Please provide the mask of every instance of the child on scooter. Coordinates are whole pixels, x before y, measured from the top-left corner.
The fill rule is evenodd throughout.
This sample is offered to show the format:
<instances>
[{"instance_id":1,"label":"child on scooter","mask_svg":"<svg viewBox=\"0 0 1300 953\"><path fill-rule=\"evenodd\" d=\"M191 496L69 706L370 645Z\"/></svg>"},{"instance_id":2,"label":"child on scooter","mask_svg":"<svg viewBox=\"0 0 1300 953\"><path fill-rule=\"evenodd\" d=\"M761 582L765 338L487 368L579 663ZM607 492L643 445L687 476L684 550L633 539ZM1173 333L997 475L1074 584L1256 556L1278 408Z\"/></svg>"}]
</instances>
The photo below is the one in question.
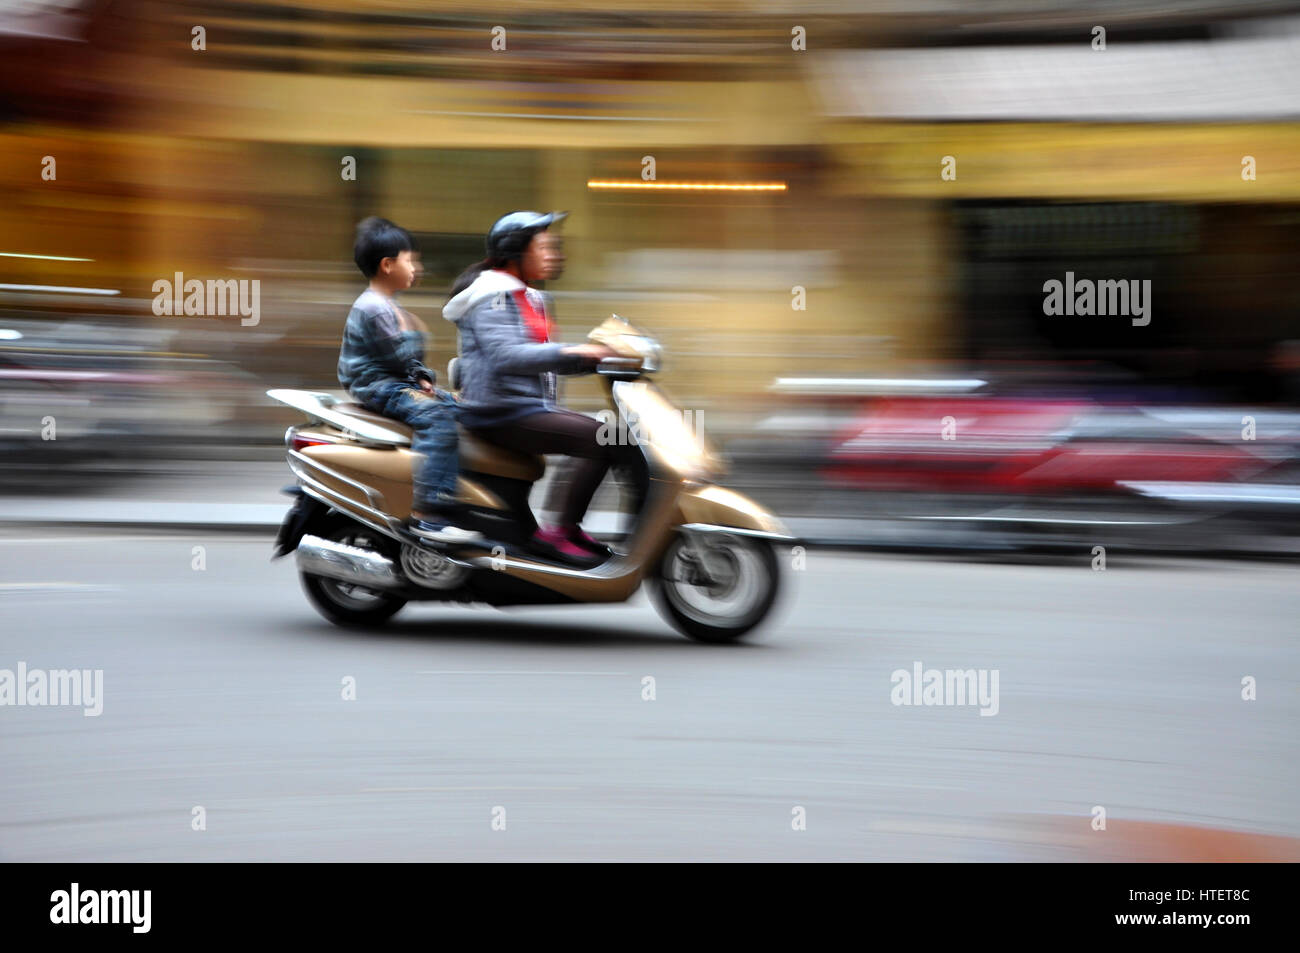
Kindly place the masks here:
<instances>
[{"instance_id":1,"label":"child on scooter","mask_svg":"<svg viewBox=\"0 0 1300 953\"><path fill-rule=\"evenodd\" d=\"M338 379L358 403L377 413L402 421L413 429L411 448L416 455L410 530L419 537L442 542L465 542L480 538L480 534L453 525L462 511L456 501L458 467L457 405L453 397L435 386L437 375L424 364L424 330L415 317L395 303L395 295L411 286L416 276L415 244L410 233L384 218L370 217L358 224L353 260L369 282L368 288L355 300L347 317L338 366Z\"/></svg>"}]
</instances>

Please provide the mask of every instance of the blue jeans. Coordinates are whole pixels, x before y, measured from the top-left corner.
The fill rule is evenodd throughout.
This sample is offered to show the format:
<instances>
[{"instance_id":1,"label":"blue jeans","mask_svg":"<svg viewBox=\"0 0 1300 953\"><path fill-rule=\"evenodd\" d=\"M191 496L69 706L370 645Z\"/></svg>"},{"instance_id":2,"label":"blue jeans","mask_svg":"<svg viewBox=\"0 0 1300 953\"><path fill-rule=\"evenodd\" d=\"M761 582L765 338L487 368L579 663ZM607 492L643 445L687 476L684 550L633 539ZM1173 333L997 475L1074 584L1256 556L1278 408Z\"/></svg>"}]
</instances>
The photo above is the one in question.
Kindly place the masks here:
<instances>
[{"instance_id":1,"label":"blue jeans","mask_svg":"<svg viewBox=\"0 0 1300 953\"><path fill-rule=\"evenodd\" d=\"M413 429L411 449L417 456L413 476L413 511L426 513L440 506L454 503L457 495L458 461L458 435L457 428L458 406L452 397L440 389L429 395L418 387L399 381L380 383L354 392L354 397L372 410L405 423Z\"/></svg>"}]
</instances>

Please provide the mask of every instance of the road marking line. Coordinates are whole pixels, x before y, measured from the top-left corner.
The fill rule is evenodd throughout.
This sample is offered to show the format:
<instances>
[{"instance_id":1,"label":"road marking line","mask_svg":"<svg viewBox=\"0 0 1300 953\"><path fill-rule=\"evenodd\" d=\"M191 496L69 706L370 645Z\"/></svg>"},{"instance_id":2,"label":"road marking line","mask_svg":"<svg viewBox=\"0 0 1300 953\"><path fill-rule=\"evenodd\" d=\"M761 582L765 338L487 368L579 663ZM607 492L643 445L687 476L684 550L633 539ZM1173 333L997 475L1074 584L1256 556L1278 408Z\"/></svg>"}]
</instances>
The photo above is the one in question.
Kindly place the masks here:
<instances>
[{"instance_id":1,"label":"road marking line","mask_svg":"<svg viewBox=\"0 0 1300 953\"><path fill-rule=\"evenodd\" d=\"M539 671L517 670L420 670L415 674L446 675L592 675L625 676L630 673L624 672L594 671Z\"/></svg>"},{"instance_id":2,"label":"road marking line","mask_svg":"<svg viewBox=\"0 0 1300 953\"><path fill-rule=\"evenodd\" d=\"M826 784L838 784L884 786L891 782L869 779L856 780L848 779L828 779L769 777L752 778L756 781L770 781L786 783L794 783L803 785Z\"/></svg>"},{"instance_id":3,"label":"road marking line","mask_svg":"<svg viewBox=\"0 0 1300 953\"><path fill-rule=\"evenodd\" d=\"M32 583L0 583L0 591L80 591L101 592L108 591L120 591L120 586L55 582L34 582Z\"/></svg>"},{"instance_id":4,"label":"road marking line","mask_svg":"<svg viewBox=\"0 0 1300 953\"><path fill-rule=\"evenodd\" d=\"M361 789L361 793L398 793L421 792L476 791L570 791L581 790L577 787L514 786L495 785L491 786L450 786L428 787L393 787L367 788Z\"/></svg>"},{"instance_id":5,"label":"road marking line","mask_svg":"<svg viewBox=\"0 0 1300 953\"><path fill-rule=\"evenodd\" d=\"M17 543L21 544L36 543L49 545L55 543L71 543L80 544L110 542L172 541L187 538L187 534L178 533L177 535L161 536L128 536L62 537L55 536L30 538L6 538L0 537L0 544ZM190 532L189 536L195 535Z\"/></svg>"}]
</instances>

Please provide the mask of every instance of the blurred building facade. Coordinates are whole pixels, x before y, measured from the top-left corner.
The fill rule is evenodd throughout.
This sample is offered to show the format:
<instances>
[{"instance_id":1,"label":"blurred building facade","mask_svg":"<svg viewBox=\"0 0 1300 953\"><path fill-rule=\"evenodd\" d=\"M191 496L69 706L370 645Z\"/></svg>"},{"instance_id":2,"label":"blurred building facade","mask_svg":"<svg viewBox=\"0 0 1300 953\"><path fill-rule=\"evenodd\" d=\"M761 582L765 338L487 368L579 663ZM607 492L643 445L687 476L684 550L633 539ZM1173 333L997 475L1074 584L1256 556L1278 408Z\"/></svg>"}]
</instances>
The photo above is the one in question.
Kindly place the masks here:
<instances>
[{"instance_id":1,"label":"blurred building facade","mask_svg":"<svg viewBox=\"0 0 1300 953\"><path fill-rule=\"evenodd\" d=\"M900 376L974 365L1110 368L1132 382L1286 400L1297 330L1300 173L1296 21L1263 19L1276 5L1201 5L1177 15L1154 3L1116 5L1107 17L1059 4L993 5L957 17L943 4L817 4L793 14L762 3L662 4L651 14L630 4L536 3L495 10L390 0L360 8L332 0L291 0L282 4L41 4L5 21L0 173L9 200L0 210L1 251L64 258L0 258L0 283L119 292L9 291L1 318L64 320L71 315L175 331L172 351L225 357L268 383L331 387L341 324L361 282L349 260L353 224L369 213L390 217L420 235L426 276L409 303L431 323L439 366L455 351L449 326L433 320L455 273L481 255L481 235L499 214L517 207L564 208L568 273L553 287L565 336L573 340L613 309L659 334L669 353L668 381L690 405L743 416L777 376ZM1149 327L1044 317L1042 283L1065 275L1152 280L1157 294ZM152 283L180 272L187 277L261 280L261 320L154 317ZM785 183L784 191L602 190L591 180L641 181L649 159L657 182ZM581 381L570 390L579 407L595 393ZM41 178L45 156L57 160L57 178ZM1096 48L1096 19L1107 28L1105 49Z\"/></svg>"}]
</instances>

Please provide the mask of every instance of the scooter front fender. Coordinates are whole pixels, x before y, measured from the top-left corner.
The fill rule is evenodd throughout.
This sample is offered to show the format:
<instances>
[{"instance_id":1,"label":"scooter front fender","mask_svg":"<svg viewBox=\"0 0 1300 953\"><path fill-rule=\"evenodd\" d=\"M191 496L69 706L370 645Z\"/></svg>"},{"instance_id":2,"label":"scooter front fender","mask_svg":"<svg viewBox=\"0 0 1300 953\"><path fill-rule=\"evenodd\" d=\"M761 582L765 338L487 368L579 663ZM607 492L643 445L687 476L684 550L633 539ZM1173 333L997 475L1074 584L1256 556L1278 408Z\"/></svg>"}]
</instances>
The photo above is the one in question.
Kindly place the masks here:
<instances>
[{"instance_id":1,"label":"scooter front fender","mask_svg":"<svg viewBox=\"0 0 1300 953\"><path fill-rule=\"evenodd\" d=\"M702 485L685 488L678 499L678 523L689 526L728 528L744 531L780 542L797 542L786 525L774 514L742 494L716 485Z\"/></svg>"}]
</instances>

